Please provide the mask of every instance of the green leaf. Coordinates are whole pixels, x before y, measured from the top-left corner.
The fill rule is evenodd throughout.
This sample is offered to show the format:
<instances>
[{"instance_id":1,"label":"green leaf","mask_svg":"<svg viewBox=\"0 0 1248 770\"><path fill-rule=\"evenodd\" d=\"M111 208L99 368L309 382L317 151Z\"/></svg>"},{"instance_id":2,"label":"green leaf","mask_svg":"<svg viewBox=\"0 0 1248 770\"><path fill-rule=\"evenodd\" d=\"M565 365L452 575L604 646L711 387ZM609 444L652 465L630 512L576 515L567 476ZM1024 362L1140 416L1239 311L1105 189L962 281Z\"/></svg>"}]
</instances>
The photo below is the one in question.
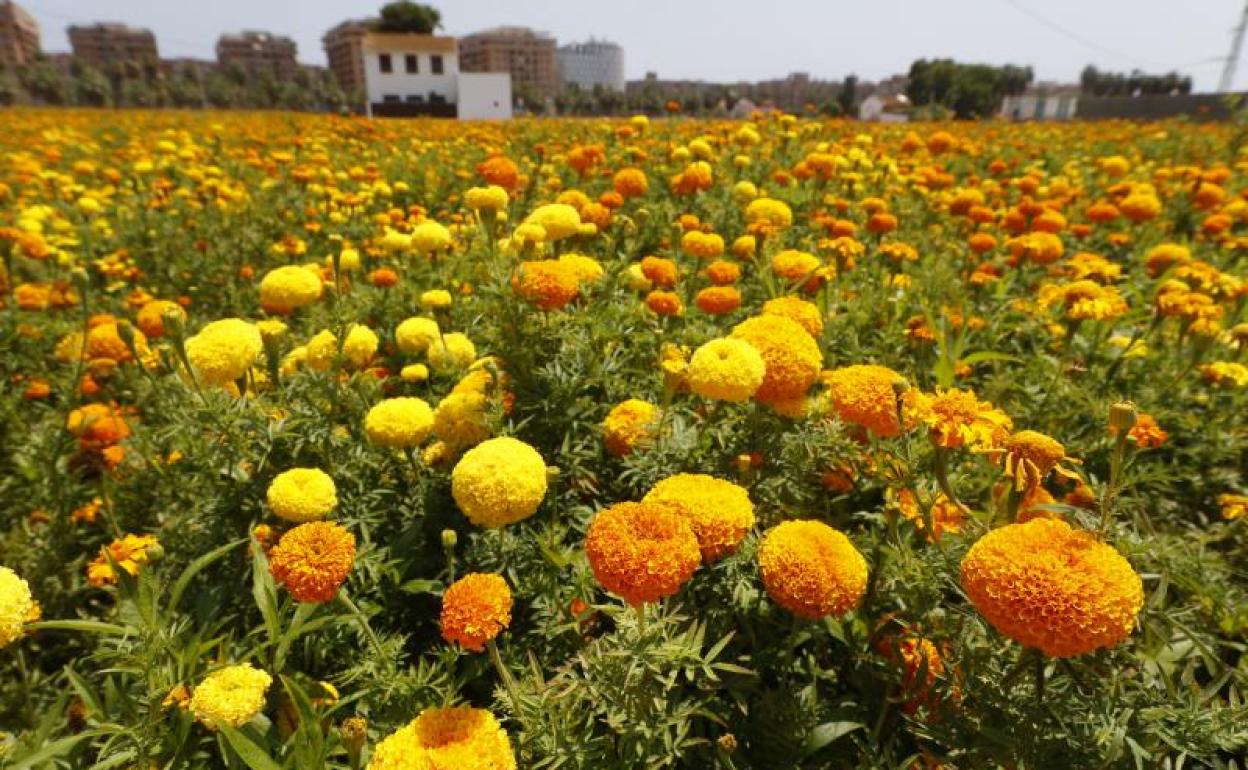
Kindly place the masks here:
<instances>
[{"instance_id":1,"label":"green leaf","mask_svg":"<svg viewBox=\"0 0 1248 770\"><path fill-rule=\"evenodd\" d=\"M53 630L76 631L124 636L130 633L130 629L119 625L89 620L48 620L31 624L27 627L37 630Z\"/></svg>"},{"instance_id":2,"label":"green leaf","mask_svg":"<svg viewBox=\"0 0 1248 770\"><path fill-rule=\"evenodd\" d=\"M219 730L231 747L245 764L253 770L282 770L282 766L269 756L267 752L244 733L226 725L220 725Z\"/></svg>"},{"instance_id":3,"label":"green leaf","mask_svg":"<svg viewBox=\"0 0 1248 770\"><path fill-rule=\"evenodd\" d=\"M268 561L261 548L255 543L252 554L253 570L253 596L262 616L270 641L277 641L281 634L281 623L277 605L277 596L276 587L269 569Z\"/></svg>"},{"instance_id":4,"label":"green leaf","mask_svg":"<svg viewBox=\"0 0 1248 770\"><path fill-rule=\"evenodd\" d=\"M44 745L41 749L12 765L6 766L10 770L27 770L37 767L50 760L68 755L78 744L88 739L102 735L103 731L93 730L63 738Z\"/></svg>"},{"instance_id":5,"label":"green leaf","mask_svg":"<svg viewBox=\"0 0 1248 770\"><path fill-rule=\"evenodd\" d=\"M72 686L87 707L87 713L98 718L106 718L107 715L98 695L88 682L70 666L66 665L64 671Z\"/></svg>"},{"instance_id":6,"label":"green leaf","mask_svg":"<svg viewBox=\"0 0 1248 770\"><path fill-rule=\"evenodd\" d=\"M847 721L837 721L821 724L812 729L808 735L803 751L803 758L808 757L816 753L840 738L856 730L864 728L862 723Z\"/></svg>"},{"instance_id":7,"label":"green leaf","mask_svg":"<svg viewBox=\"0 0 1248 770\"><path fill-rule=\"evenodd\" d=\"M1012 355L991 351L977 351L964 356L960 361L968 366L976 363L993 361L1014 362L1021 361L1018 357Z\"/></svg>"},{"instance_id":8,"label":"green leaf","mask_svg":"<svg viewBox=\"0 0 1248 770\"><path fill-rule=\"evenodd\" d=\"M215 549L193 561L180 575L171 589L169 601L167 606L170 611L176 609L185 590L189 587L190 583L197 574L231 550L248 541L238 540Z\"/></svg>"},{"instance_id":9,"label":"green leaf","mask_svg":"<svg viewBox=\"0 0 1248 770\"><path fill-rule=\"evenodd\" d=\"M423 593L438 594L445 588L441 581L425 579L415 579L403 583L399 588L402 592L413 594L421 594Z\"/></svg>"}]
</instances>

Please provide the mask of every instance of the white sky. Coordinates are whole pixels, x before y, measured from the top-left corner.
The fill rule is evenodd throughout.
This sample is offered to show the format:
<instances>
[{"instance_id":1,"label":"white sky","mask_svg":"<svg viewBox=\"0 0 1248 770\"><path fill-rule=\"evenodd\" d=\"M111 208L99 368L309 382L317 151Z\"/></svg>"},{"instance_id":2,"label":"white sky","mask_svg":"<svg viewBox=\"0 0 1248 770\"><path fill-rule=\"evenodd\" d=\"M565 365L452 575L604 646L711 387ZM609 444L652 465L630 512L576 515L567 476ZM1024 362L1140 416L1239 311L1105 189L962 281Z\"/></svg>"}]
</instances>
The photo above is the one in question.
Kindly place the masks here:
<instances>
[{"instance_id":1,"label":"white sky","mask_svg":"<svg viewBox=\"0 0 1248 770\"><path fill-rule=\"evenodd\" d=\"M1244 10L1241 0L718 0L437 0L446 33L458 35L501 24L525 25L552 33L561 42L597 37L613 40L625 48L627 76L632 79L654 70L662 77L728 81L778 78L797 70L817 78L837 80L851 72L868 81L907 71L913 58L950 57L965 61L1033 65L1038 80L1075 81L1086 63L1113 70L1181 71L1194 76L1197 90L1215 90L1235 24ZM74 22L120 21L153 29L162 56L213 58L216 37L223 32L257 28L294 37L301 61L323 65L322 32L342 20L373 15L384 0L16 0L40 21L45 51L69 50L64 27ZM1247 60L1234 78L1236 88L1248 88Z\"/></svg>"}]
</instances>

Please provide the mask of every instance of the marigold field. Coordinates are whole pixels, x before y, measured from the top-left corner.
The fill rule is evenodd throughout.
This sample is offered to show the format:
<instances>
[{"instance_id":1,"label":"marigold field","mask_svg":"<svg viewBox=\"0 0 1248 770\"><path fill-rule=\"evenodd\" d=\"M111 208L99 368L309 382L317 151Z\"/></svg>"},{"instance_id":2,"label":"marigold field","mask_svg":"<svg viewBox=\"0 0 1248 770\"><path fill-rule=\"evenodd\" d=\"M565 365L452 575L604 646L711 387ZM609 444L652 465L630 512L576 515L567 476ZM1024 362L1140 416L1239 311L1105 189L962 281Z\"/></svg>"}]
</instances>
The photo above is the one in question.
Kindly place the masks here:
<instances>
[{"instance_id":1,"label":"marigold field","mask_svg":"<svg viewBox=\"0 0 1248 770\"><path fill-rule=\"evenodd\" d=\"M1248 134L1239 123L861 124L776 114L730 123L672 117L475 124L256 113L9 111L0 112L0 425L0 766L8 768L351 768L441 770L696 768L1244 768L1248 749L1248 311Z\"/></svg>"}]
</instances>

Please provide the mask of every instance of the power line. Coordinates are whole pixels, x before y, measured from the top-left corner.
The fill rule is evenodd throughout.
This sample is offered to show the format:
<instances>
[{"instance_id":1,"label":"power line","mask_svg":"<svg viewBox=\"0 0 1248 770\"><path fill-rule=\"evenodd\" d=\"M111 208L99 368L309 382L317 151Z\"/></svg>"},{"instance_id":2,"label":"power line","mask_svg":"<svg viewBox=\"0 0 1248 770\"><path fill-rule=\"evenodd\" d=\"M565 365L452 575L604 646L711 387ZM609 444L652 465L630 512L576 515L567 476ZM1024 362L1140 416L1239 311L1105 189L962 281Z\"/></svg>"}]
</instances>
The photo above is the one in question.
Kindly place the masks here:
<instances>
[{"instance_id":1,"label":"power line","mask_svg":"<svg viewBox=\"0 0 1248 770\"><path fill-rule=\"evenodd\" d=\"M1015 0L1005 0L1005 2L1016 10L1056 32L1085 46L1120 59L1131 61L1138 65L1163 67L1167 65L1147 60L1109 48L1037 13Z\"/></svg>"}]
</instances>

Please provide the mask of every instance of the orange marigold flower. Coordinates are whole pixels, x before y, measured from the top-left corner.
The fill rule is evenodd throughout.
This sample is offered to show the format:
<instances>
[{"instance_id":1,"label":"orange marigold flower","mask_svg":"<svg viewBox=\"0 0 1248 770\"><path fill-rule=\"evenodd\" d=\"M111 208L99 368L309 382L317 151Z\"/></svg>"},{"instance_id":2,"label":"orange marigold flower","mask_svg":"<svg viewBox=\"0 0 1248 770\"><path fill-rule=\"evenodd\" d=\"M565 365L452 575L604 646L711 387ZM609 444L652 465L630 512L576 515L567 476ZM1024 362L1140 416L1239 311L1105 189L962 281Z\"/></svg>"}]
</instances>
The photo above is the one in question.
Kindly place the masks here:
<instances>
[{"instance_id":1,"label":"orange marigold flower","mask_svg":"<svg viewBox=\"0 0 1248 770\"><path fill-rule=\"evenodd\" d=\"M824 372L821 378L829 387L829 392L835 412L843 422L865 428L882 438L896 437L901 431L898 406L898 386L905 387L905 379L891 368L877 365L855 365Z\"/></svg>"},{"instance_id":2,"label":"orange marigold flower","mask_svg":"<svg viewBox=\"0 0 1248 770\"><path fill-rule=\"evenodd\" d=\"M800 287L807 291L812 292L817 289L821 281L820 273L821 261L813 254L790 249L781 251L773 256L771 262L771 268L774 274L781 278L794 288Z\"/></svg>"},{"instance_id":3,"label":"orange marigold flower","mask_svg":"<svg viewBox=\"0 0 1248 770\"><path fill-rule=\"evenodd\" d=\"M128 437L131 431L119 408L102 403L92 403L70 411L67 422L67 429L78 439L81 447L99 449L118 443Z\"/></svg>"},{"instance_id":4,"label":"orange marigold flower","mask_svg":"<svg viewBox=\"0 0 1248 770\"><path fill-rule=\"evenodd\" d=\"M910 696L903 705L904 712L912 715L922 708L935 706L938 702L932 696L931 690L945 674L946 670L942 657L936 645L928 639L908 634L899 637L882 639L876 645L877 651L888 660L901 668L901 687Z\"/></svg>"},{"instance_id":5,"label":"orange marigold flower","mask_svg":"<svg viewBox=\"0 0 1248 770\"><path fill-rule=\"evenodd\" d=\"M731 482L702 474L678 474L659 481L642 500L643 504L665 505L688 520L697 539L704 563L709 564L734 551L754 524L753 506L745 489Z\"/></svg>"},{"instance_id":6,"label":"orange marigold flower","mask_svg":"<svg viewBox=\"0 0 1248 770\"><path fill-rule=\"evenodd\" d=\"M895 493L890 489L885 496L892 501L898 511L922 533L928 541L940 540L945 533L960 533L967 518L967 511L940 492L931 503L930 517L932 522L932 533L926 533L926 521L916 496L911 489L903 489Z\"/></svg>"},{"instance_id":7,"label":"orange marigold flower","mask_svg":"<svg viewBox=\"0 0 1248 770\"><path fill-rule=\"evenodd\" d=\"M968 444L972 448L986 449L998 446L1006 437L1013 425L1009 416L988 402L981 402L971 390L945 389L929 394L912 388L903 395L903 419L907 429L921 424L928 427L933 442L944 449L956 449Z\"/></svg>"},{"instance_id":8,"label":"orange marigold flower","mask_svg":"<svg viewBox=\"0 0 1248 770\"><path fill-rule=\"evenodd\" d=\"M501 575L486 573L470 573L455 581L444 593L440 620L441 634L448 643L457 643L466 649L479 652L510 624L513 601L509 587Z\"/></svg>"},{"instance_id":9,"label":"orange marigold flower","mask_svg":"<svg viewBox=\"0 0 1248 770\"><path fill-rule=\"evenodd\" d=\"M387 267L382 267L371 271L367 276L369 283L378 288L388 288L397 285L399 281L399 274L394 270Z\"/></svg>"},{"instance_id":10,"label":"orange marigold flower","mask_svg":"<svg viewBox=\"0 0 1248 770\"><path fill-rule=\"evenodd\" d=\"M673 292L655 289L648 294L645 299L646 306L652 311L661 316L674 316L683 315L684 307L679 295Z\"/></svg>"},{"instance_id":11,"label":"orange marigold flower","mask_svg":"<svg viewBox=\"0 0 1248 770\"><path fill-rule=\"evenodd\" d=\"M625 198L638 197L643 195L647 192L649 184L645 173L639 168L625 168L616 173L613 182L614 191Z\"/></svg>"},{"instance_id":12,"label":"orange marigold flower","mask_svg":"<svg viewBox=\"0 0 1248 770\"><path fill-rule=\"evenodd\" d=\"M690 578L701 562L698 541L688 520L667 506L653 503L622 502L603 510L593 520L586 535L585 548L595 578L605 589L621 596L630 606L658 601L677 592Z\"/></svg>"},{"instance_id":13,"label":"orange marigold flower","mask_svg":"<svg viewBox=\"0 0 1248 770\"><path fill-rule=\"evenodd\" d=\"M1038 649L1048 657L1070 657L1118 645L1130 634L1143 603L1142 581L1124 557L1110 546L1062 521L1040 518L995 529L978 540L965 555L961 568L961 582L973 604L997 631L1027 647Z\"/></svg>"},{"instance_id":14,"label":"orange marigold flower","mask_svg":"<svg viewBox=\"0 0 1248 770\"><path fill-rule=\"evenodd\" d=\"M1248 496L1226 493L1218 496L1217 501L1220 507L1222 518L1228 520L1234 520L1248 517Z\"/></svg>"},{"instance_id":15,"label":"orange marigold flower","mask_svg":"<svg viewBox=\"0 0 1248 770\"><path fill-rule=\"evenodd\" d=\"M627 455L639 445L653 438L660 414L659 408L648 402L638 399L629 399L612 408L604 420L603 428L607 453L615 458Z\"/></svg>"},{"instance_id":16,"label":"orange marigold flower","mask_svg":"<svg viewBox=\"0 0 1248 770\"><path fill-rule=\"evenodd\" d=\"M519 185L519 171L515 163L506 157L494 156L478 164L476 171L487 182L501 187L510 192L516 190Z\"/></svg>"},{"instance_id":17,"label":"orange marigold flower","mask_svg":"<svg viewBox=\"0 0 1248 770\"><path fill-rule=\"evenodd\" d=\"M695 305L703 312L714 315L723 315L734 311L741 306L741 293L733 286L714 286L700 290L695 297Z\"/></svg>"},{"instance_id":18,"label":"orange marigold flower","mask_svg":"<svg viewBox=\"0 0 1248 770\"><path fill-rule=\"evenodd\" d=\"M717 260L706 267L704 272L713 285L722 286L733 284L739 279L741 272L740 267L735 263L721 260Z\"/></svg>"},{"instance_id":19,"label":"orange marigold flower","mask_svg":"<svg viewBox=\"0 0 1248 770\"><path fill-rule=\"evenodd\" d=\"M114 563L130 575L138 575L141 569L161 553L159 543L154 536L127 534L102 548L98 556L87 565L87 573L88 583L93 587L100 587L117 584L117 576L113 567Z\"/></svg>"},{"instance_id":20,"label":"orange marigold flower","mask_svg":"<svg viewBox=\"0 0 1248 770\"><path fill-rule=\"evenodd\" d=\"M804 396L819 374L824 359L818 345L802 326L786 317L774 315L763 315L748 319L734 327L731 337L743 340L755 348L763 358L765 369L764 381L754 395L759 402L768 403L790 401Z\"/></svg>"},{"instance_id":21,"label":"orange marigold flower","mask_svg":"<svg viewBox=\"0 0 1248 770\"><path fill-rule=\"evenodd\" d=\"M674 261L656 256L646 256L641 262L641 272L647 279L660 288L670 288L675 285L678 277L678 270Z\"/></svg>"},{"instance_id":22,"label":"orange marigold flower","mask_svg":"<svg viewBox=\"0 0 1248 770\"><path fill-rule=\"evenodd\" d=\"M1168 438L1168 434L1156 421L1154 417L1147 413L1137 411L1135 421L1127 434L1128 439L1141 449L1159 448ZM1111 426L1111 434L1116 435L1117 431L1115 427Z\"/></svg>"},{"instance_id":23,"label":"orange marigold flower","mask_svg":"<svg viewBox=\"0 0 1248 770\"><path fill-rule=\"evenodd\" d=\"M856 607L865 592L867 580L867 564L865 559L844 534L821 522L796 520L781 523L766 534L758 551L758 560L762 579L768 594L774 601L802 619L815 620L831 615L841 616Z\"/></svg>"},{"instance_id":24,"label":"orange marigold flower","mask_svg":"<svg viewBox=\"0 0 1248 770\"><path fill-rule=\"evenodd\" d=\"M1067 456L1063 445L1051 437L1033 430L1022 430L1009 436L1001 448L989 448L988 453L1004 458L1004 476L1014 479L1015 490L1023 491L1037 487L1051 471L1068 479L1078 480L1079 476L1069 469L1063 467L1061 463L1080 463L1075 459Z\"/></svg>"},{"instance_id":25,"label":"orange marigold flower","mask_svg":"<svg viewBox=\"0 0 1248 770\"><path fill-rule=\"evenodd\" d=\"M574 300L579 294L579 282L576 269L570 264L556 260L523 261L513 275L511 281L512 288L518 296L541 310L552 311L561 309Z\"/></svg>"},{"instance_id":26,"label":"orange marigold flower","mask_svg":"<svg viewBox=\"0 0 1248 770\"><path fill-rule=\"evenodd\" d=\"M314 521L298 525L283 535L277 545L269 551L270 569L276 581L285 587L298 602L323 603L332 600L352 569L355 555L355 536L336 522Z\"/></svg>"}]
</instances>

